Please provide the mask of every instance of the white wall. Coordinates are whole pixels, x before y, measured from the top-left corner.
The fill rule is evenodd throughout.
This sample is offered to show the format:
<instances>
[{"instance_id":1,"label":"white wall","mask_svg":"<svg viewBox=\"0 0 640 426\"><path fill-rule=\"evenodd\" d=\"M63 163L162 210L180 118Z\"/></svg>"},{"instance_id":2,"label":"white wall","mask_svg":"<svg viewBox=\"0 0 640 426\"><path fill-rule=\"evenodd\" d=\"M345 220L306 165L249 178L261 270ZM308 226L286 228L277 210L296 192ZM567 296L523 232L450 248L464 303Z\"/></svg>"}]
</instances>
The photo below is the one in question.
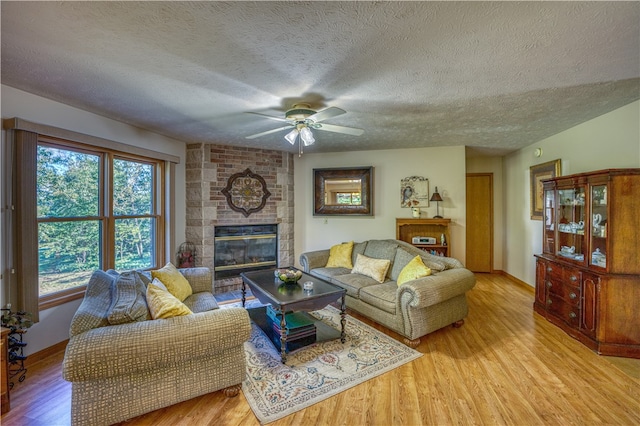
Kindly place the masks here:
<instances>
[{"instance_id":1,"label":"white wall","mask_svg":"<svg viewBox=\"0 0 640 426\"><path fill-rule=\"evenodd\" d=\"M302 252L327 248L342 241L395 238L395 221L397 217L403 218L412 217L410 208L400 208L400 183L402 178L413 176L422 176L429 179L429 193L433 192L436 186L444 199L440 204L440 215L452 219L451 230L451 240L452 255L464 262L465 250L464 246L466 217L465 204L465 147L450 147L364 151L323 154L306 154L294 160L295 193L295 251L296 265ZM360 167L374 166L374 216L313 216L313 168ZM422 217L431 218L436 214L436 203L430 203L430 207L422 209Z\"/></svg>"},{"instance_id":2,"label":"white wall","mask_svg":"<svg viewBox=\"0 0 640 426\"><path fill-rule=\"evenodd\" d=\"M504 251L504 270L511 275L533 286L535 285L535 261L534 254L542 252L542 221L530 220L529 199L529 170L530 166L558 159L562 161L562 175L613 168L640 168L640 100L628 105L531 145L506 157L504 163L505 200L506 210L504 226L506 235ZM542 148L543 154L538 158L533 155L536 148Z\"/></svg>"},{"instance_id":3,"label":"white wall","mask_svg":"<svg viewBox=\"0 0 640 426\"><path fill-rule=\"evenodd\" d=\"M176 243L180 244L185 238L185 182L185 161L186 143L137 128L63 104L3 85L1 85L1 114L3 119L17 117L34 122L144 148L180 157L180 164L176 165L175 235ZM78 300L40 312L40 322L32 327L24 338L29 344L25 349L26 354L31 354L67 339L70 321L80 302ZM3 279L1 295L5 295ZM3 263L1 269L5 274L6 268ZM4 130L2 136L2 144L5 140ZM4 176L5 170L0 170L0 175ZM4 163L0 158L0 168ZM4 300L0 303L4 306Z\"/></svg>"}]
</instances>

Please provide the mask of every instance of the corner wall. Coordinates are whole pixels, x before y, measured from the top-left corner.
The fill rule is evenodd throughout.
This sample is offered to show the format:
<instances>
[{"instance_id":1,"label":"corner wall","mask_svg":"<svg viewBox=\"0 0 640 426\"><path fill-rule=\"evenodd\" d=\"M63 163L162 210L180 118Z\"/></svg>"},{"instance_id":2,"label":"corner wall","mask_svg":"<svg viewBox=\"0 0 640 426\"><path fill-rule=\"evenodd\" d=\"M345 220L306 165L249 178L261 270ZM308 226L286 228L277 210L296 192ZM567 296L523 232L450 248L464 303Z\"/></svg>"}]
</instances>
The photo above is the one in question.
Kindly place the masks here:
<instances>
[{"instance_id":1,"label":"corner wall","mask_svg":"<svg viewBox=\"0 0 640 426\"><path fill-rule=\"evenodd\" d=\"M623 107L533 144L506 157L504 161L505 234L504 261L504 271L524 282L535 286L535 260L533 255L542 252L542 225L540 221L530 219L529 200L529 170L530 166L558 159L562 161L562 175L612 168L640 168L640 100ZM538 158L533 155L536 148L542 148L543 154Z\"/></svg>"}]
</instances>

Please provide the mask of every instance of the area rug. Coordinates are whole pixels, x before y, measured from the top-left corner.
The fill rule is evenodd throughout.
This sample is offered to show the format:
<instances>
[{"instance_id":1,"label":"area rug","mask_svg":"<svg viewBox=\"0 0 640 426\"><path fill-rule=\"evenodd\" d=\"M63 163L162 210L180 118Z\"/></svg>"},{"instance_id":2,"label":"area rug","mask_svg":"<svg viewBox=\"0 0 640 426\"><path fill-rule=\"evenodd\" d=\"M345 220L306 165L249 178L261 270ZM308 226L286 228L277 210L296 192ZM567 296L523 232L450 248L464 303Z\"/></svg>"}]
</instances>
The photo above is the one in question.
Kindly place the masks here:
<instances>
[{"instance_id":1,"label":"area rug","mask_svg":"<svg viewBox=\"0 0 640 426\"><path fill-rule=\"evenodd\" d=\"M339 339L314 344L288 354L286 365L282 365L279 352L260 328L253 324L250 340L244 344L247 362L247 377L242 385L242 390L253 412L262 424L269 423L296 412L382 374L422 356L420 352L416 351L376 330L351 316L347 316L346 341L343 345ZM340 310L329 306L319 311L311 312L314 317L337 329L340 329Z\"/></svg>"}]
</instances>

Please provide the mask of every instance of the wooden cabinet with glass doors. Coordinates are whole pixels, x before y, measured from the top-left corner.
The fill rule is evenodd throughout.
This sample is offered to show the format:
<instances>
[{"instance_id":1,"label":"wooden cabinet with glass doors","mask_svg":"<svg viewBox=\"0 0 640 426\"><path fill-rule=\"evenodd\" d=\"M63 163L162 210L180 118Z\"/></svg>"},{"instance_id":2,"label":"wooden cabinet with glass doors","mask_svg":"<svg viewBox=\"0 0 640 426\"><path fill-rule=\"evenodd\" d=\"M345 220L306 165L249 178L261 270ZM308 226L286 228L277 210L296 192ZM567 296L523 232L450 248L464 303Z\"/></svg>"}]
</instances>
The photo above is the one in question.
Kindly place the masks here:
<instances>
[{"instance_id":1,"label":"wooden cabinet with glass doors","mask_svg":"<svg viewBox=\"0 0 640 426\"><path fill-rule=\"evenodd\" d=\"M600 354L640 358L640 257L640 169L611 169L559 177L544 182L543 253L536 255L536 293L534 309L569 334Z\"/></svg>"}]
</instances>

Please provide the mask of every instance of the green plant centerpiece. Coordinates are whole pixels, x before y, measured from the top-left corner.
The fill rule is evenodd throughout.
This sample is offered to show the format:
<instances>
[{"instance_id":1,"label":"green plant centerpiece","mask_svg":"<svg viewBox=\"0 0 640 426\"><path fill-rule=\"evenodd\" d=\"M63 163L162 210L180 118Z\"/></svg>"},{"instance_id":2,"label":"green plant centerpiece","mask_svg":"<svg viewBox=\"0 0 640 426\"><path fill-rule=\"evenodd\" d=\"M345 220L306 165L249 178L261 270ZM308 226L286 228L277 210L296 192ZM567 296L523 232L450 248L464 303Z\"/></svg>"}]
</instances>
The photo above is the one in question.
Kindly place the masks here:
<instances>
[{"instance_id":1,"label":"green plant centerpiece","mask_svg":"<svg viewBox=\"0 0 640 426\"><path fill-rule=\"evenodd\" d=\"M302 272L297 270L291 269L284 269L280 270L275 270L274 274L279 280L286 284L296 284L302 276Z\"/></svg>"}]
</instances>

